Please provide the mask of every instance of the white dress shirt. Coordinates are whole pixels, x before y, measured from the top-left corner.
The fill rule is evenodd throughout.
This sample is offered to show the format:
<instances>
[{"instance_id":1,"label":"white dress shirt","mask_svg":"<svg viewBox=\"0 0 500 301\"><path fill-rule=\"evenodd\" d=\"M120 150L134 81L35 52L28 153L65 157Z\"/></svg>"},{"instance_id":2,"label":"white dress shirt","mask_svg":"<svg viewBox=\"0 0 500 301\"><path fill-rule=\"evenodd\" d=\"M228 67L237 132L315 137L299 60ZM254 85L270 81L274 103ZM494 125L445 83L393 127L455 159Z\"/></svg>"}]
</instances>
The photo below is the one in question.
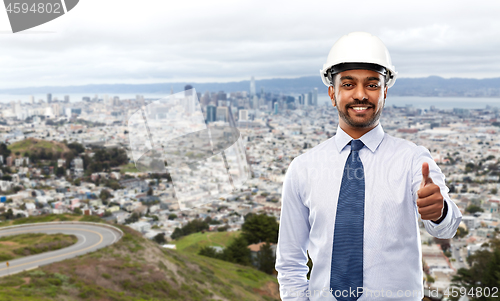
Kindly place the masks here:
<instances>
[{"instance_id":1,"label":"white dress shirt","mask_svg":"<svg viewBox=\"0 0 500 301\"><path fill-rule=\"evenodd\" d=\"M422 162L429 162L429 175L440 188L448 208L446 216L439 224L427 220L423 221L428 233L439 238L450 238L454 236L462 215L453 201L449 198L444 176L427 149L406 140L393 137L385 133L380 124L359 139L366 145L358 152L365 172L365 206L363 250L363 284L364 292L358 300L421 300L423 295L423 277L420 238L418 223L417 193L422 179ZM350 152L351 137L338 127L336 135L294 159L288 168L283 185L279 236L276 259L281 298L285 300L336 300L330 292L330 280L333 238L339 192L345 163ZM306 250L314 263L309 282L306 276L308 271Z\"/></svg>"}]
</instances>

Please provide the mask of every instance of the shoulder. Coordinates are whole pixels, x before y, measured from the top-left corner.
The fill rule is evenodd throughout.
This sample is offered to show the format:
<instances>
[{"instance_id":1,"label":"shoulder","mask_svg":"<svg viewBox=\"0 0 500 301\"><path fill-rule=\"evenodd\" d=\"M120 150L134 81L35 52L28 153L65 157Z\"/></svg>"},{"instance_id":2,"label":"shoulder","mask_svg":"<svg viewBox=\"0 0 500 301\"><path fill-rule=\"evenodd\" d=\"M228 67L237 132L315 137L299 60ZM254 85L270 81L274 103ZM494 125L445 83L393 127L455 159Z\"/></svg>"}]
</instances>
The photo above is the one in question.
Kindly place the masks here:
<instances>
[{"instance_id":1,"label":"shoulder","mask_svg":"<svg viewBox=\"0 0 500 301\"><path fill-rule=\"evenodd\" d=\"M338 155L338 153L335 142L334 136L322 142L318 145L308 150L304 153L294 158L290 164L289 168L295 167L296 168L304 168L312 165L316 163L322 163L326 158L330 156L334 156Z\"/></svg>"},{"instance_id":2,"label":"shoulder","mask_svg":"<svg viewBox=\"0 0 500 301\"><path fill-rule=\"evenodd\" d=\"M412 171L419 171L421 166L423 162L428 162L433 169L435 164L429 150L423 146L419 145L407 140L400 138L396 138L386 133L380 147L382 152L386 155L385 158L391 158L394 162L398 162Z\"/></svg>"},{"instance_id":3,"label":"shoulder","mask_svg":"<svg viewBox=\"0 0 500 301\"><path fill-rule=\"evenodd\" d=\"M392 150L395 152L402 153L400 152L409 153L414 155L418 155L429 151L425 148L405 139L395 137L385 132L384 138L380 146L386 150Z\"/></svg>"}]
</instances>

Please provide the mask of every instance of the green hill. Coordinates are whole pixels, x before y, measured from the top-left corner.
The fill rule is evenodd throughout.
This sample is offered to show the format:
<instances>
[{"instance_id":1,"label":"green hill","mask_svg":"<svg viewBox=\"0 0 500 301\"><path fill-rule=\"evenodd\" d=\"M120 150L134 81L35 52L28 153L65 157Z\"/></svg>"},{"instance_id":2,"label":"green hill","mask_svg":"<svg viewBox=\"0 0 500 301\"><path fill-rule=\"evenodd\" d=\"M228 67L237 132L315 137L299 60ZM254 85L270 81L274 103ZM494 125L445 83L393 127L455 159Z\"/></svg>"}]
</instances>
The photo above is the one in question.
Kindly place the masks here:
<instances>
[{"instance_id":1,"label":"green hill","mask_svg":"<svg viewBox=\"0 0 500 301\"><path fill-rule=\"evenodd\" d=\"M200 233L185 237L184 247L179 250L168 250L160 248L156 243L143 238L141 234L125 226L120 226L125 236L116 244L86 255L56 263L0 279L0 300L62 300L112 300L116 301L135 300L278 300L279 296L276 278L252 268L201 256L194 254L193 241L204 241L198 237ZM222 233L209 238L224 244L227 239Z\"/></svg>"},{"instance_id":2,"label":"green hill","mask_svg":"<svg viewBox=\"0 0 500 301\"><path fill-rule=\"evenodd\" d=\"M204 246L214 246L227 247L232 240L238 236L242 232L238 231L239 232L214 232L196 233L183 237L171 243L176 245L176 249L180 252L187 252L191 254L197 254L200 249Z\"/></svg>"},{"instance_id":3,"label":"green hill","mask_svg":"<svg viewBox=\"0 0 500 301\"><path fill-rule=\"evenodd\" d=\"M42 140L33 138L30 138L15 142L8 146L8 148L14 156L18 151L21 157L26 153L39 153L43 151L47 153L64 153L69 152L69 148L63 143L52 141Z\"/></svg>"}]
</instances>

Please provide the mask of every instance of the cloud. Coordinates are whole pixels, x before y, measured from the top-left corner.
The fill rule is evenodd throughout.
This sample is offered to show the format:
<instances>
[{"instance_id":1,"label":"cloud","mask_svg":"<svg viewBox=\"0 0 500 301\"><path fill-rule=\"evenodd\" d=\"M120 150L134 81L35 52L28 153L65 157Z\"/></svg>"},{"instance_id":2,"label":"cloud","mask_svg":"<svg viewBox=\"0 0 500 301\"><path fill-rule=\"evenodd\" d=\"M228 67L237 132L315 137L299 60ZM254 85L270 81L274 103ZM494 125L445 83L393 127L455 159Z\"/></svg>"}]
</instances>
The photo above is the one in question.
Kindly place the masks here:
<instances>
[{"instance_id":1,"label":"cloud","mask_svg":"<svg viewBox=\"0 0 500 301\"><path fill-rule=\"evenodd\" d=\"M223 81L247 79L253 75L257 78L290 77L317 75L333 43L344 34L353 31L367 31L379 36L388 47L401 77L437 75L448 77L500 77L500 61L497 53L500 46L499 2L489 2L480 6L466 1L421 1L413 3L389 1L355 1L339 3L335 1L210 1L152 1L85 0L66 15L23 34L0 34L0 88L53 85L79 85L97 83L136 83L182 81ZM0 19L0 30L7 32L10 28L6 19Z\"/></svg>"}]
</instances>

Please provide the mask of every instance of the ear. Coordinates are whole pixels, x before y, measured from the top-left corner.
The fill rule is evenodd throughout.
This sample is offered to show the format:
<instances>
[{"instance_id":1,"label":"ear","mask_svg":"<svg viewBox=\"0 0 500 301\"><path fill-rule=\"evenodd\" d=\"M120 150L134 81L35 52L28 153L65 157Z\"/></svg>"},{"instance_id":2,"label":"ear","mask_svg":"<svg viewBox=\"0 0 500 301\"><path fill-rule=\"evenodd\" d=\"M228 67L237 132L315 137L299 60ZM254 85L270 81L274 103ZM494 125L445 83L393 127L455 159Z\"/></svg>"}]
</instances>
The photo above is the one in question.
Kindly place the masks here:
<instances>
[{"instance_id":1,"label":"ear","mask_svg":"<svg viewBox=\"0 0 500 301\"><path fill-rule=\"evenodd\" d=\"M331 99L332 104L335 108L336 105L335 100L335 95L334 88L333 86L329 86L328 89L328 94Z\"/></svg>"}]
</instances>

